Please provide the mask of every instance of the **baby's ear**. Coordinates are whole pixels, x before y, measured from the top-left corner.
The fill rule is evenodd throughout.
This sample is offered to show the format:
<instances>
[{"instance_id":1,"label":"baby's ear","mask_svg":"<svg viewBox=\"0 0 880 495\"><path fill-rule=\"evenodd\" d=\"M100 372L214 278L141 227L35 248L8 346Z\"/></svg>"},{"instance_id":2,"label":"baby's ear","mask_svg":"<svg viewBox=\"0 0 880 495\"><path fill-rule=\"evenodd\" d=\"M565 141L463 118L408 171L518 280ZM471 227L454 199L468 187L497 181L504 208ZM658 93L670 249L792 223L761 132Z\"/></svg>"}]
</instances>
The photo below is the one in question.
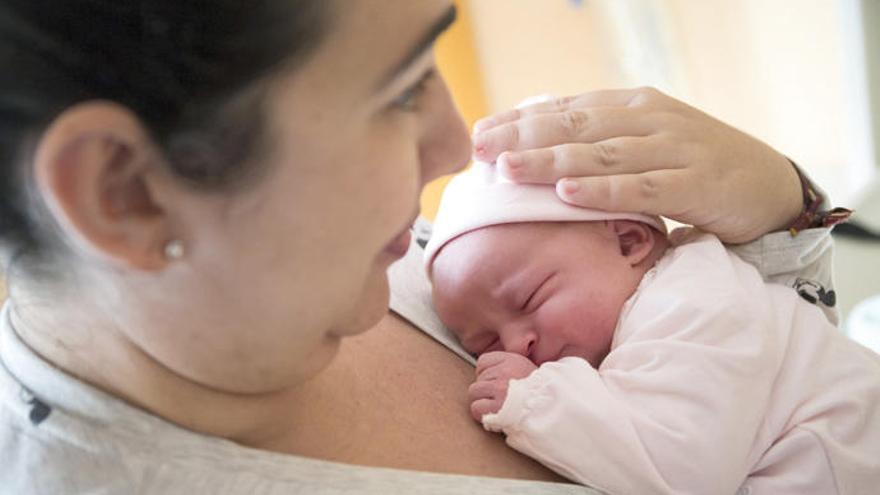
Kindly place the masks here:
<instances>
[{"instance_id":1,"label":"baby's ear","mask_svg":"<svg viewBox=\"0 0 880 495\"><path fill-rule=\"evenodd\" d=\"M653 229L645 223L627 220L614 220L609 222L609 226L617 236L621 254L628 259L631 265L634 266L640 263L650 255L656 242Z\"/></svg>"}]
</instances>

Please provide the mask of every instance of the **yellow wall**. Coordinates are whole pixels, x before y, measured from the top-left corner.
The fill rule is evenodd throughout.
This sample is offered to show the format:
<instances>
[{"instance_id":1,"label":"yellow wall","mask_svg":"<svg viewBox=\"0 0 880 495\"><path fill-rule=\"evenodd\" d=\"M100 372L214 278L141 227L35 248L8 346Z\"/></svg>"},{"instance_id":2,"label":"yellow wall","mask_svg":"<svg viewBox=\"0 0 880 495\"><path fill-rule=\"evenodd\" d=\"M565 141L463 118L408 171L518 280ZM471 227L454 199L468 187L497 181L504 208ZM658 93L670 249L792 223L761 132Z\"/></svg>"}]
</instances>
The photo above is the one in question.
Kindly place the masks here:
<instances>
[{"instance_id":1,"label":"yellow wall","mask_svg":"<svg viewBox=\"0 0 880 495\"><path fill-rule=\"evenodd\" d=\"M470 6L466 0L455 0L458 11L458 20L449 31L440 38L436 46L436 55L439 68L445 77L457 105L469 127L478 119L487 114L487 105L474 42ZM442 191L449 179L445 177L428 184L421 198L422 215L431 220L434 218Z\"/></svg>"},{"instance_id":2,"label":"yellow wall","mask_svg":"<svg viewBox=\"0 0 880 495\"><path fill-rule=\"evenodd\" d=\"M604 38L608 28L599 14L595 1L584 2L584 8L573 8L568 0L477 0L472 3L473 33L490 112L502 111L513 107L525 98L539 94L568 95L601 88L620 85L620 78L614 70L613 60Z\"/></svg>"},{"instance_id":3,"label":"yellow wall","mask_svg":"<svg viewBox=\"0 0 880 495\"><path fill-rule=\"evenodd\" d=\"M799 162L838 203L846 203L854 189L848 167L856 161L851 124L844 60L852 56L841 43L846 27L840 13L847 0L592 0L575 9L568 0L480 0L470 2L471 24L489 113L512 107L527 96L544 93L564 95L608 87L660 84L650 79L652 64L642 69L630 61L655 55L656 39L639 29L640 16L614 16L614 12L642 13L654 11L661 27L661 40L668 43L668 62L657 65L669 67L670 79L680 87L665 88L678 97L770 143Z\"/></svg>"}]
</instances>

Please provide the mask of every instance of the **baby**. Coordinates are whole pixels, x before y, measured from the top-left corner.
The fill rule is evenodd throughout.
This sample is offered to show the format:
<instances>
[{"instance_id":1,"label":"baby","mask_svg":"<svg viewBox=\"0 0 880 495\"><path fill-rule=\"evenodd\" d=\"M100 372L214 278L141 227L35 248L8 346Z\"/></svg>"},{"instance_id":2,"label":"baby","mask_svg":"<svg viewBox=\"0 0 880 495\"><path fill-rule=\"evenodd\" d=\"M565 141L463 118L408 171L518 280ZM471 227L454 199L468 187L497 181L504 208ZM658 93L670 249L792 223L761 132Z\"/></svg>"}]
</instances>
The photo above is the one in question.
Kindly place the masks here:
<instances>
[{"instance_id":1,"label":"baby","mask_svg":"<svg viewBox=\"0 0 880 495\"><path fill-rule=\"evenodd\" d=\"M716 493L796 494L875 493L880 484L880 356L844 338L817 307L802 300L793 289L763 282L757 270L726 250L716 237L684 228L668 236L659 217L605 212L569 206L557 199L552 186L516 185L498 176L495 166L480 163L454 179L446 189L425 256L437 313L468 351L478 356L476 382L469 388L472 415L489 430L506 433L508 444L565 476L613 494Z\"/></svg>"}]
</instances>

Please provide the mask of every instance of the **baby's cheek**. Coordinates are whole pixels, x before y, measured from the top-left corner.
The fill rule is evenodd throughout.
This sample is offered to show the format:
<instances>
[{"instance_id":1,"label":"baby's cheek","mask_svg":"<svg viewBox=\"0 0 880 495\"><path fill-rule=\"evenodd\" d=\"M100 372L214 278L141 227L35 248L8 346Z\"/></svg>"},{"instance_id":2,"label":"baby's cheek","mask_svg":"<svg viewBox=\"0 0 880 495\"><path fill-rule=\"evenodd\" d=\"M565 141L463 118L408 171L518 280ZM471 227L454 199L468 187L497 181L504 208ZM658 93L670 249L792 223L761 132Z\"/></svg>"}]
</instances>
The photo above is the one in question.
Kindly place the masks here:
<instances>
[{"instance_id":1,"label":"baby's cheek","mask_svg":"<svg viewBox=\"0 0 880 495\"><path fill-rule=\"evenodd\" d=\"M608 327L612 333L615 320L609 325L609 316L601 304L581 298L568 295L557 297L547 302L546 307L545 328L567 345L589 348L600 344L610 337Z\"/></svg>"},{"instance_id":2,"label":"baby's cheek","mask_svg":"<svg viewBox=\"0 0 880 495\"><path fill-rule=\"evenodd\" d=\"M444 289L437 285L432 285L432 304L435 312L440 320L449 330L455 334L457 338L460 338L456 330L457 326L454 321L455 314L459 311L457 302Z\"/></svg>"},{"instance_id":3,"label":"baby's cheek","mask_svg":"<svg viewBox=\"0 0 880 495\"><path fill-rule=\"evenodd\" d=\"M584 304L578 299L574 298L569 295L553 295L546 300L539 309L540 316L542 320L556 328L565 328L578 321L584 311Z\"/></svg>"}]
</instances>

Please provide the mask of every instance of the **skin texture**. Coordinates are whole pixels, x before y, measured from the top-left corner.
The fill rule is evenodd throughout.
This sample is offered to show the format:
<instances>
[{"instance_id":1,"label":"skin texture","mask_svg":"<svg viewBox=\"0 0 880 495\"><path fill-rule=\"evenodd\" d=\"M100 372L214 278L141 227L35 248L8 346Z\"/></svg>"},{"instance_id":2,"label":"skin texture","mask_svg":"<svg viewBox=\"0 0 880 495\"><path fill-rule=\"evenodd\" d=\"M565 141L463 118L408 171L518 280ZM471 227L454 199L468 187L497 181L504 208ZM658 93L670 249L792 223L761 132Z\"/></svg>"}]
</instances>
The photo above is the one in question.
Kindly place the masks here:
<instances>
[{"instance_id":1,"label":"skin texture","mask_svg":"<svg viewBox=\"0 0 880 495\"><path fill-rule=\"evenodd\" d=\"M553 100L487 117L475 124L475 155L485 161L497 161L507 176L517 182L555 184L560 198L573 204L612 211L642 212L665 216L715 234L725 243L746 243L768 232L785 229L800 212L802 198L798 176L787 158L764 143L652 88L598 91Z\"/></svg>"},{"instance_id":2,"label":"skin texture","mask_svg":"<svg viewBox=\"0 0 880 495\"><path fill-rule=\"evenodd\" d=\"M478 420L488 412L497 412L504 400L509 380L527 377L540 364L571 356L581 357L597 368L609 351L621 309L628 298L634 293L646 271L650 269L668 246L665 236L643 223L619 220L602 222L550 223L528 223L497 225L464 234L442 248L433 265L433 298L438 315L469 352L479 356L475 382L469 389L472 416Z\"/></svg>"},{"instance_id":3,"label":"skin texture","mask_svg":"<svg viewBox=\"0 0 880 495\"><path fill-rule=\"evenodd\" d=\"M460 169L469 154L469 140L440 77L432 76L417 84L434 66L428 52L384 84L387 74L451 5L450 1L388 2L381 0L347 0L332 31L306 66L268 81L266 106L272 143L261 180L239 191L215 193L192 189L168 172L162 156L135 114L112 103L89 101L61 113L40 139L34 163L34 179L70 255L64 284L46 289L38 281L10 280L10 313L22 339L54 366L167 420L200 433L227 438L252 447L370 465L516 477L553 478L547 471L507 450L500 439L471 424L465 412L470 369L462 361L387 313L388 292L385 269L397 255L385 249L415 216L418 192L432 178ZM704 182L691 208L731 216L731 204L708 201L719 193L746 194L752 181L776 184L772 198L758 195L740 221L758 235L768 229L763 215L780 210L779 196L795 200L781 209L798 209L800 188L787 195L788 183L772 182L781 173L774 152L765 150L765 168L747 168L719 152L703 163L707 175L681 175L674 178L689 188L716 169L740 170L749 181ZM175 238L185 244L184 258L171 262L163 256L164 245ZM698 141L706 118L692 114L689 139ZM558 127L545 134L546 142L569 142L571 136ZM723 149L756 148L751 140L709 144ZM649 197L636 210L654 211ZM417 377L413 371L427 366L433 373ZM624 126L613 129L625 136L633 132Z\"/></svg>"},{"instance_id":4,"label":"skin texture","mask_svg":"<svg viewBox=\"0 0 880 495\"><path fill-rule=\"evenodd\" d=\"M464 166L471 141L442 79L435 75L431 46L389 80L388 76L449 10L452 2L436 0L391 6L379 0L357 0L338 12L335 27L305 66L267 82L266 113L272 142L263 179L236 193L196 191L168 173L161 156L134 114L110 102L87 102L67 110L49 127L38 145L34 168L38 187L73 253L77 289L56 296L52 304L13 304L13 316L26 342L58 366L157 414L192 429L249 443L266 429L273 431L295 397L294 388L326 367L336 353L342 337L361 333L377 323L388 309L387 268L401 253L387 250L390 242L405 248L405 234L417 212L419 191L426 182ZM167 260L162 249L171 239L181 239L187 252L181 260ZM29 299L12 293L16 303Z\"/></svg>"},{"instance_id":5,"label":"skin texture","mask_svg":"<svg viewBox=\"0 0 880 495\"><path fill-rule=\"evenodd\" d=\"M560 477L532 460L507 447L502 436L489 434L467 414L468 400L466 390L473 377L473 367L397 316L389 314L372 330L344 341L337 356L326 370L297 390L298 401L290 408L290 428L265 440L261 447L277 451L369 466L389 466L407 469L510 478L562 481Z\"/></svg>"}]
</instances>

